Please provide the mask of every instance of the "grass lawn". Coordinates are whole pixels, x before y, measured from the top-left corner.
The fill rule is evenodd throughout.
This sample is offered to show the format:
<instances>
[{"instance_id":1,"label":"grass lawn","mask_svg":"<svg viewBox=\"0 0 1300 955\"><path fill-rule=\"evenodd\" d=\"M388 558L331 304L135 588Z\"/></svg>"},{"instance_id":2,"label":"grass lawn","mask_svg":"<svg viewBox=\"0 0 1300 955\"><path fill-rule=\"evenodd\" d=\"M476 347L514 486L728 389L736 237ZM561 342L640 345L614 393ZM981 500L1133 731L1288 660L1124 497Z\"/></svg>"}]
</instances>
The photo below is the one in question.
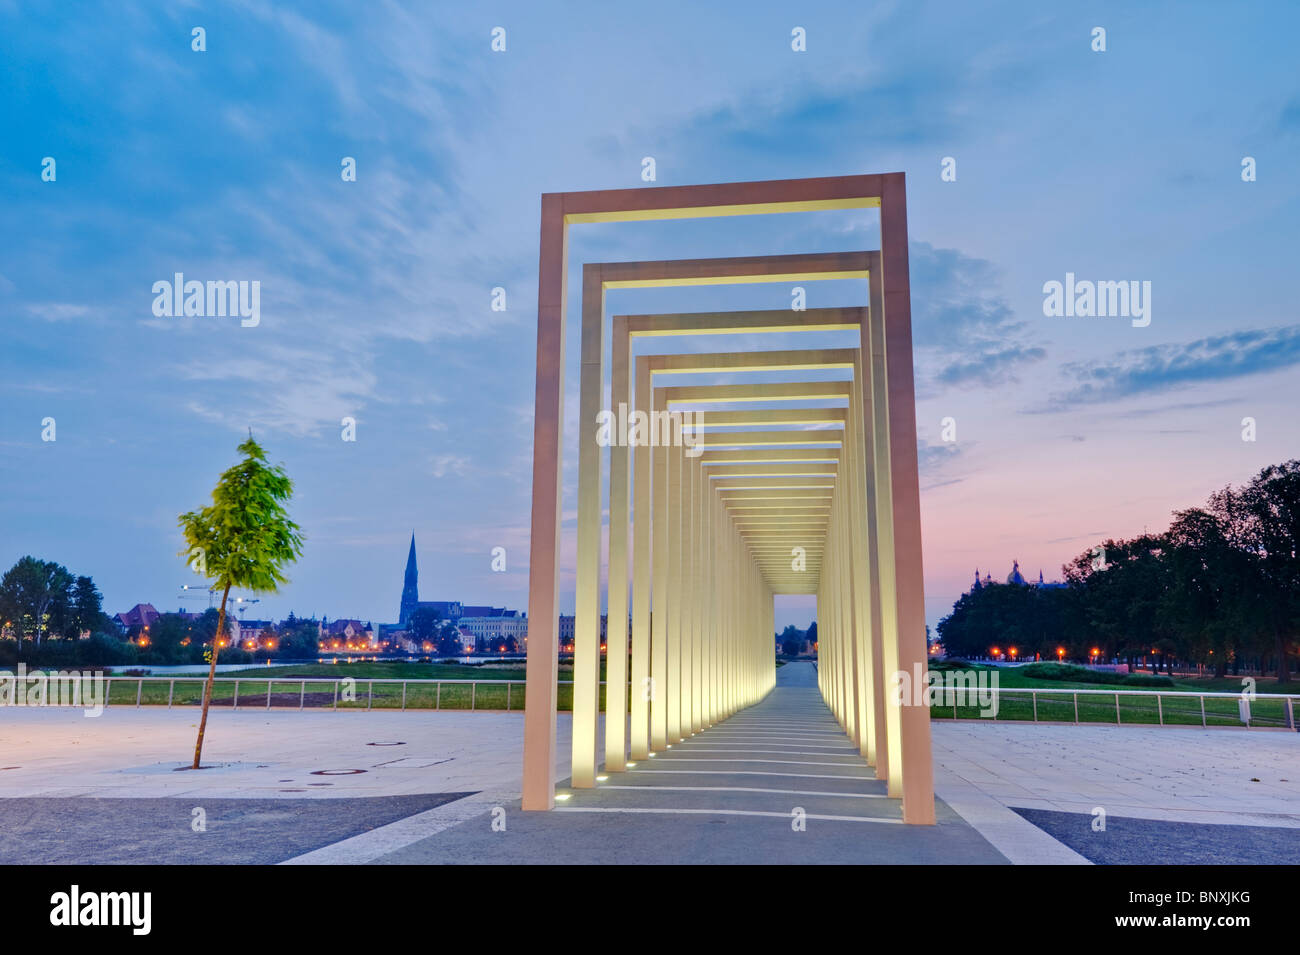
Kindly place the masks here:
<instances>
[{"instance_id":1,"label":"grass lawn","mask_svg":"<svg viewBox=\"0 0 1300 955\"><path fill-rule=\"evenodd\" d=\"M1051 680L1027 676L1014 667L983 667L974 665L970 671L996 672L1001 693L996 719L1034 721L1035 702L1032 694L1014 691L1036 689L1104 691L1111 688L1125 692L1118 696L1101 693L1079 693L1076 700L1072 694L1039 695L1037 699L1037 720L1046 722L1117 723L1187 725L1241 726L1237 698L1204 698L1204 717L1201 698L1196 693L1223 692L1236 693L1241 690L1240 678L1178 680L1172 688L1163 688L1164 697L1122 683L1106 684ZM1285 700L1257 699L1251 702L1251 725L1270 726L1287 726ZM981 719L978 706L953 706L941 697L932 707L932 715L937 718ZM1279 693L1276 680L1259 680L1256 689L1260 693ZM1280 692L1300 692L1300 688L1293 683L1281 688Z\"/></svg>"},{"instance_id":2,"label":"grass lawn","mask_svg":"<svg viewBox=\"0 0 1300 955\"><path fill-rule=\"evenodd\" d=\"M449 709L522 710L526 697L523 665L475 665L378 661L370 662L304 664L272 668L256 666L220 674L213 690L213 706L234 706L237 680L239 708L266 707L269 692L271 707L391 709ZM113 677L108 701L112 705L157 705L167 705L170 692L172 706L200 705L205 676L177 676L172 683L162 680L139 682L129 676ZM558 688L558 709L572 710L572 684L561 682ZM412 683L380 683L371 681L402 680L478 681L478 686L445 682L440 685ZM355 679L354 699L348 700L343 680ZM304 686L295 681L301 678L324 679L333 682ZM559 680L572 681L572 666L561 666ZM516 685L492 684L486 681L519 681ZM600 704L604 708L605 688L601 687ZM602 660L600 679L606 678Z\"/></svg>"},{"instance_id":3,"label":"grass lawn","mask_svg":"<svg viewBox=\"0 0 1300 955\"><path fill-rule=\"evenodd\" d=\"M382 661L372 662L302 664L278 668L255 667L223 674L214 687L214 706L225 707L235 704L235 678L239 679L238 707L266 707L269 692L272 707L304 708L447 709L522 710L526 696L523 664L477 665ZM1039 695L1036 702L1037 720L1047 722L1116 723L1188 725L1241 726L1236 697L1204 698L1204 717L1199 692L1238 692L1242 687L1239 678L1180 679L1163 697L1115 682L1113 689L1138 692L1116 696L1093 692L1074 694ZM971 665L970 671L996 673L1001 691L997 720L1034 721L1035 701L1029 689L1105 691L1109 685L1028 677L1017 668ZM113 705L135 705L138 695L141 704L167 705L169 682L145 682L142 691L131 677L114 678L109 701ZM1255 699L1251 706L1251 725L1286 726L1286 708L1283 700ZM171 705L198 705L201 700L203 677L176 677ZM980 719L980 707L945 704L941 695L931 710L935 718ZM478 687L447 682L437 685L407 683L377 683L370 680L404 680L479 681ZM572 710L572 685L562 682L558 688L558 709ZM1280 692L1275 680L1259 680L1256 688L1259 693ZM292 680L300 678L327 679L331 682L303 688ZM343 679L355 679L355 699L346 699ZM572 665L561 665L560 681L572 680ZM1300 686L1294 683L1281 687L1281 692L1300 692ZM483 681L521 681L511 687ZM604 709L605 688L601 687L601 705ZM602 660L601 679L606 675ZM339 681L337 699L334 681Z\"/></svg>"}]
</instances>

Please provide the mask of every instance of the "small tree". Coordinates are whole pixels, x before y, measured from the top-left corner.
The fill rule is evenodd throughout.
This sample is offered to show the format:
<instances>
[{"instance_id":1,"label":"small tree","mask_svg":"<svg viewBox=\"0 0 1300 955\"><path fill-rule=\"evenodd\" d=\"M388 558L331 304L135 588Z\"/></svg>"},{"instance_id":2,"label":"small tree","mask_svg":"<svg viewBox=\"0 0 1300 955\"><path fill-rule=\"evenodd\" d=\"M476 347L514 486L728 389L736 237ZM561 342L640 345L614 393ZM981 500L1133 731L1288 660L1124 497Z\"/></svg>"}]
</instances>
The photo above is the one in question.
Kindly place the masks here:
<instances>
[{"instance_id":1,"label":"small tree","mask_svg":"<svg viewBox=\"0 0 1300 955\"><path fill-rule=\"evenodd\" d=\"M220 643L225 627L227 600L231 587L273 593L286 581L283 568L301 555L302 540L298 526L290 520L284 505L292 495L292 483L281 466L269 466L264 451L251 436L237 447L245 459L222 474L212 493L213 505L180 515L179 521L188 549L182 554L190 558L190 566L213 582L213 589L223 589L217 624L209 657L210 665L202 700L202 709L192 769L199 768Z\"/></svg>"}]
</instances>

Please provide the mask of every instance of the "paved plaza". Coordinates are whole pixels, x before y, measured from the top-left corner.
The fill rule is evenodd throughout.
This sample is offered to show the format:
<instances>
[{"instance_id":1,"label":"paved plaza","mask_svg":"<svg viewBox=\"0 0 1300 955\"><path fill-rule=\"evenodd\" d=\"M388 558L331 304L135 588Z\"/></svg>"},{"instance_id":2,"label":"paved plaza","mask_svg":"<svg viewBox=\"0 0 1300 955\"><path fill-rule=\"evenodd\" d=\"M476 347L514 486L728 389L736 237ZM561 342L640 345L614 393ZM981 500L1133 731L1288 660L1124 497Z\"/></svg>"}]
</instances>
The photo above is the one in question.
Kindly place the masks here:
<instances>
[{"instance_id":1,"label":"paved plaza","mask_svg":"<svg viewBox=\"0 0 1300 955\"><path fill-rule=\"evenodd\" d=\"M888 797L821 704L808 663L782 666L778 686L764 701L589 790L573 790L554 813L519 813L522 714L455 711L215 711L209 722L204 771L186 771L196 731L197 709L112 708L93 720L72 709L6 707L0 724L0 862L141 861L247 861L300 863L610 861L633 862L1048 862L1173 861L1155 847L1172 839L1185 841L1200 862L1221 861L1224 845L1256 846L1262 861L1287 861L1300 832L1257 833L1256 829L1300 830L1300 734L1278 731L937 722L933 725L939 824L935 828L901 826L897 801ZM560 714L557 768L568 759L569 720ZM1091 829L1097 808L1105 810L1109 839ZM207 833L192 832L193 808L206 811ZM796 807L804 810L804 831L792 827Z\"/></svg>"}]
</instances>

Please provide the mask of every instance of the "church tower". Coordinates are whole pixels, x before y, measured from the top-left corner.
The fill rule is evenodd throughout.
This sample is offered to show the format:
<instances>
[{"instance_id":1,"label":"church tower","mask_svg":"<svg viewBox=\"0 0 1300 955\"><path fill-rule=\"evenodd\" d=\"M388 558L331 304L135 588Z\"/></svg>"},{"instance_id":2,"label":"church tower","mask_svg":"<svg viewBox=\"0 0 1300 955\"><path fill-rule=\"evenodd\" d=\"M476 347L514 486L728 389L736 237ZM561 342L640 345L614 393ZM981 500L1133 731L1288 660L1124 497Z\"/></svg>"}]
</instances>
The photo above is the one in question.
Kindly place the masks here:
<instances>
[{"instance_id":1,"label":"church tower","mask_svg":"<svg viewBox=\"0 0 1300 955\"><path fill-rule=\"evenodd\" d=\"M408 624L411 616L418 607L418 574L414 534L412 533L408 558L405 571L398 624L403 627Z\"/></svg>"}]
</instances>

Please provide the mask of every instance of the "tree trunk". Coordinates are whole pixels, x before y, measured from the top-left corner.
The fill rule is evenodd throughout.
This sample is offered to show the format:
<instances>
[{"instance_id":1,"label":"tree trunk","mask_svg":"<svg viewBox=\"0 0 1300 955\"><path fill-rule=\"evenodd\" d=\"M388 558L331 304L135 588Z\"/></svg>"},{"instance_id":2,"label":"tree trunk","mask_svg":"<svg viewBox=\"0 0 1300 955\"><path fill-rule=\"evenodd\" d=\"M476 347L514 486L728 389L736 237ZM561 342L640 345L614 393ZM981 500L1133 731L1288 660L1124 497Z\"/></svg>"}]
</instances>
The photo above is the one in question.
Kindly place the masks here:
<instances>
[{"instance_id":1,"label":"tree trunk","mask_svg":"<svg viewBox=\"0 0 1300 955\"><path fill-rule=\"evenodd\" d=\"M215 672L219 649L220 640L224 627L228 594L230 589L230 584L226 583L219 612L218 625L214 638L211 656L209 673L205 684L202 702L201 715L193 762L191 769L196 770L200 769L200 761L210 703L214 684Z\"/></svg>"},{"instance_id":2,"label":"tree trunk","mask_svg":"<svg viewBox=\"0 0 1300 955\"><path fill-rule=\"evenodd\" d=\"M1289 665L1287 657L1287 641L1280 629L1276 631L1276 649L1278 661L1277 672L1277 684L1286 684L1290 682Z\"/></svg>"}]
</instances>

